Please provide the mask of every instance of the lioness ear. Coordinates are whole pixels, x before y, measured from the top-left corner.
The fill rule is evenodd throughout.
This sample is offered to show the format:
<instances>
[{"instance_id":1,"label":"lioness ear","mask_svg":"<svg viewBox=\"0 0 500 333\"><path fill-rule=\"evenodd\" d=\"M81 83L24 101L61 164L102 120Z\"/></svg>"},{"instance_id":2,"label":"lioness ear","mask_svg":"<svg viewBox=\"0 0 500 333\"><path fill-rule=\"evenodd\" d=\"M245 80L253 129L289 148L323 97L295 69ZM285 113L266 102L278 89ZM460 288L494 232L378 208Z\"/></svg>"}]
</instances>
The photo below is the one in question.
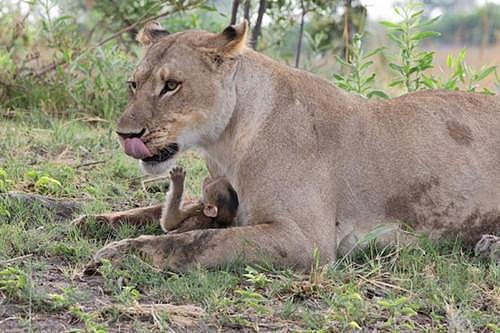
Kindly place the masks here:
<instances>
[{"instance_id":1,"label":"lioness ear","mask_svg":"<svg viewBox=\"0 0 500 333\"><path fill-rule=\"evenodd\" d=\"M170 33L161 26L159 22L154 20L147 23L138 33L136 38L143 46L148 47L152 45L158 41L163 37L164 37Z\"/></svg>"},{"instance_id":2,"label":"lioness ear","mask_svg":"<svg viewBox=\"0 0 500 333\"><path fill-rule=\"evenodd\" d=\"M242 20L244 21L236 25L231 25L225 28L222 33L217 36L217 40L215 44L217 48L217 51L229 56L234 56L240 54L247 44L248 26L248 20Z\"/></svg>"}]
</instances>

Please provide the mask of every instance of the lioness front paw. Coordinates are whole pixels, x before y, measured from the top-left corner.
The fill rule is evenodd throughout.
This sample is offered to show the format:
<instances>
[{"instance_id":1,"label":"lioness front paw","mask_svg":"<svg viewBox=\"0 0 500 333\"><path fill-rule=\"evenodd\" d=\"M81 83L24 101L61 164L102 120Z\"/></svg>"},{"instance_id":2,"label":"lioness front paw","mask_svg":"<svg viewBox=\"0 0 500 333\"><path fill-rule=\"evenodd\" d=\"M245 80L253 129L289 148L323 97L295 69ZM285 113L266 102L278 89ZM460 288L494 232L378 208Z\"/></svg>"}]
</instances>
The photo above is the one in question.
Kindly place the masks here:
<instances>
[{"instance_id":1,"label":"lioness front paw","mask_svg":"<svg viewBox=\"0 0 500 333\"><path fill-rule=\"evenodd\" d=\"M186 174L185 170L181 167L174 167L170 172L171 181L176 183L180 183L184 182L184 181Z\"/></svg>"},{"instance_id":2,"label":"lioness front paw","mask_svg":"<svg viewBox=\"0 0 500 333\"><path fill-rule=\"evenodd\" d=\"M101 265L103 259L111 261L115 260L119 257L126 254L128 250L132 247L132 241L128 239L119 241L113 242L100 249L87 264L84 268L83 273L85 275L92 275L97 273L98 269Z\"/></svg>"}]
</instances>

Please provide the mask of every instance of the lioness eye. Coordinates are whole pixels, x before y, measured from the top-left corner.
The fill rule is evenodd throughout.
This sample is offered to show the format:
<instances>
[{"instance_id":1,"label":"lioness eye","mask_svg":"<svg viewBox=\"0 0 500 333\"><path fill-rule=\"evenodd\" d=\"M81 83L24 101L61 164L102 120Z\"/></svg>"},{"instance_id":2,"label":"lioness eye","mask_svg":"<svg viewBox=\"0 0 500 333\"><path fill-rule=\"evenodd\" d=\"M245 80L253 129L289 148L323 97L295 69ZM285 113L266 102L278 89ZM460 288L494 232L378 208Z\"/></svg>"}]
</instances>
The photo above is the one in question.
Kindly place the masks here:
<instances>
[{"instance_id":1,"label":"lioness eye","mask_svg":"<svg viewBox=\"0 0 500 333\"><path fill-rule=\"evenodd\" d=\"M169 80L167 81L166 81L164 86L160 93L160 97L161 96L168 92L173 91L177 89L180 83L174 80Z\"/></svg>"},{"instance_id":2,"label":"lioness eye","mask_svg":"<svg viewBox=\"0 0 500 333\"><path fill-rule=\"evenodd\" d=\"M128 85L130 90L133 91L136 89L137 85L138 84L134 81L127 81Z\"/></svg>"}]
</instances>

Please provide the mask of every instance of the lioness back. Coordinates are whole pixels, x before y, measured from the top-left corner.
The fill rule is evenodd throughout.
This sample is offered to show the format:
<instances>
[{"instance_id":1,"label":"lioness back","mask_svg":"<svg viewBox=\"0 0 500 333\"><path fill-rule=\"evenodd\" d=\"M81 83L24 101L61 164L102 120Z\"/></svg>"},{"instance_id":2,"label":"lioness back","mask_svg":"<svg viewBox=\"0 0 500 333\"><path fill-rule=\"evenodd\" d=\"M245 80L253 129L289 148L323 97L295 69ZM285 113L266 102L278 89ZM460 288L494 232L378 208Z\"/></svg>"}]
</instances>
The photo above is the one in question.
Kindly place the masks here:
<instances>
[{"instance_id":1,"label":"lioness back","mask_svg":"<svg viewBox=\"0 0 500 333\"><path fill-rule=\"evenodd\" d=\"M462 235L474 242L483 234L500 232L500 99L496 96L487 96L477 93L455 92L435 90L409 94L387 101L368 103L358 112L359 116L349 123L353 137L345 142L344 157L351 161L342 171L345 186L355 190L341 202L343 219L356 221L362 228L373 226L372 222L363 222L363 216L372 216L380 222L394 220L400 221L419 231L423 231L435 237L445 235L457 236Z\"/></svg>"}]
</instances>

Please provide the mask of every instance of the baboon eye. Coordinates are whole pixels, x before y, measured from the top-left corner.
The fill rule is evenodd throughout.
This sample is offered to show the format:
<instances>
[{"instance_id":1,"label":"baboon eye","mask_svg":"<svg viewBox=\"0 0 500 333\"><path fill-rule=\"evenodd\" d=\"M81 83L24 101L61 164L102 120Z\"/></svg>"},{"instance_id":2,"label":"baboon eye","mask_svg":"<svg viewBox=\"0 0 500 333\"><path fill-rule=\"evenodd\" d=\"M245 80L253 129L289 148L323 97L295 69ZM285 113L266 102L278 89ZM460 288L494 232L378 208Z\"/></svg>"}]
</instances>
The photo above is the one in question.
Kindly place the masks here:
<instances>
[{"instance_id":1,"label":"baboon eye","mask_svg":"<svg viewBox=\"0 0 500 333\"><path fill-rule=\"evenodd\" d=\"M181 84L177 81L173 80L167 80L163 88L160 93L160 97L167 93L168 92L175 91L180 85Z\"/></svg>"}]
</instances>

